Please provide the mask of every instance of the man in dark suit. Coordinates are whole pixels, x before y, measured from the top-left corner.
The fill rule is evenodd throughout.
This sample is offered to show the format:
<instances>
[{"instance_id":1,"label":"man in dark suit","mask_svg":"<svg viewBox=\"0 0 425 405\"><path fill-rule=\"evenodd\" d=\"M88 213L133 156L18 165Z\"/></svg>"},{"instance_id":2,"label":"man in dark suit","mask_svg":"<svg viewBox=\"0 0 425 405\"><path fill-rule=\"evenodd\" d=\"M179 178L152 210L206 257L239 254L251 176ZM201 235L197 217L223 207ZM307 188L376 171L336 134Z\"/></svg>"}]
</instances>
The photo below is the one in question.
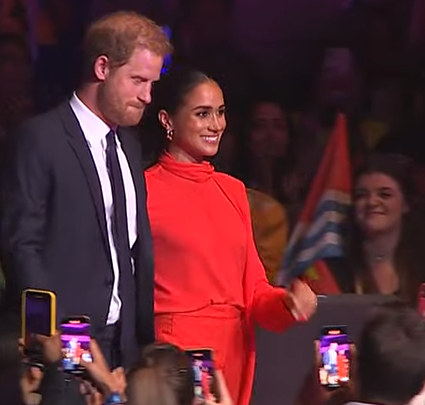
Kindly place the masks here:
<instances>
[{"instance_id":1,"label":"man in dark suit","mask_svg":"<svg viewBox=\"0 0 425 405\"><path fill-rule=\"evenodd\" d=\"M138 124L151 97L152 84L159 79L164 58L171 50L170 43L160 27L143 16L129 12L119 12L96 21L88 29L84 44L84 82L71 98L58 107L24 123L6 141L2 172L0 210L0 233L2 261L5 271L7 300L18 304L22 290L29 288L52 290L57 294L58 321L70 315L88 315L91 320L93 334L97 339L111 367L128 366L137 359L137 351L141 346L154 341L153 294L154 281L151 237L146 208L146 195L139 142L128 127Z\"/></svg>"}]
</instances>

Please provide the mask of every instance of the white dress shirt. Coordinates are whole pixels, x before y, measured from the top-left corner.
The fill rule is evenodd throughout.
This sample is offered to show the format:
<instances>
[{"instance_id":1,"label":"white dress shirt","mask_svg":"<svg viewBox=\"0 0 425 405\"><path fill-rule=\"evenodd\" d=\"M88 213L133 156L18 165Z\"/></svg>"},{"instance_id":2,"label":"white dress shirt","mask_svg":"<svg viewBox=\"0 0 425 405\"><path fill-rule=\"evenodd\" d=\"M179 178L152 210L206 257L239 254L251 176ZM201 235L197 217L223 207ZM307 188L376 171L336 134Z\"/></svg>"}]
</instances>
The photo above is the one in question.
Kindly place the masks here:
<instances>
[{"instance_id":1,"label":"white dress shirt","mask_svg":"<svg viewBox=\"0 0 425 405\"><path fill-rule=\"evenodd\" d=\"M114 279L112 293L107 320L107 324L113 324L118 321L120 316L121 302L118 292L119 272L118 258L112 231L113 199L110 180L108 173L106 162L106 150L107 144L106 135L110 132L111 128L91 111L74 93L70 101L70 105L76 116L87 142L96 167L101 186L105 211L108 237L114 275ZM127 159L122 149L121 144L116 135L117 151L125 188L128 229L130 248L134 245L137 237L137 223L136 219L137 213L135 188Z\"/></svg>"}]
</instances>

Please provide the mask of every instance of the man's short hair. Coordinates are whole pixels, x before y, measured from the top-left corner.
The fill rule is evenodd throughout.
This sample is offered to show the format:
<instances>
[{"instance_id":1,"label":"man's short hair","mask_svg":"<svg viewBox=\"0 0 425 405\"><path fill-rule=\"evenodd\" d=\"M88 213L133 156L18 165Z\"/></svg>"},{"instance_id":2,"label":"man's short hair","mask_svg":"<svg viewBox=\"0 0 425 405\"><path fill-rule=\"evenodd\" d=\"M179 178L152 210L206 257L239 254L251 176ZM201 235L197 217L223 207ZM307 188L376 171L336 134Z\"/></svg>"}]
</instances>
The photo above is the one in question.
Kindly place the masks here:
<instances>
[{"instance_id":1,"label":"man's short hair","mask_svg":"<svg viewBox=\"0 0 425 405\"><path fill-rule=\"evenodd\" d=\"M136 48L146 49L163 57L172 52L172 46L164 30L153 21L135 12L129 12L123 11L107 15L92 23L88 29L85 36L83 48L84 52L84 72L87 74L92 71L95 61L99 56L104 55L108 57L112 67L119 67L127 63Z\"/></svg>"},{"instance_id":2,"label":"man's short hair","mask_svg":"<svg viewBox=\"0 0 425 405\"><path fill-rule=\"evenodd\" d=\"M425 382L425 323L421 316L414 310L400 305L379 308L365 325L357 349L357 379L361 396L364 401L400 405L407 403L422 390Z\"/></svg>"}]
</instances>

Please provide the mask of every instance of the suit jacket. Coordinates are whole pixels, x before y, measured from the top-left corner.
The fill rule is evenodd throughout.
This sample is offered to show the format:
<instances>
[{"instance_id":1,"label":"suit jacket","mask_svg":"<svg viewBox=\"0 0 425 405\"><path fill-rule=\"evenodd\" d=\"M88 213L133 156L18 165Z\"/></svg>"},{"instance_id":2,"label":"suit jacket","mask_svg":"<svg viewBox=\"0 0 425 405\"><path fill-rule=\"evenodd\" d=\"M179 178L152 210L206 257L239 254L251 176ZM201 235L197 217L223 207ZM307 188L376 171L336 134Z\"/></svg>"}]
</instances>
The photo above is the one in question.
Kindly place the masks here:
<instances>
[{"instance_id":1,"label":"suit jacket","mask_svg":"<svg viewBox=\"0 0 425 405\"><path fill-rule=\"evenodd\" d=\"M114 278L101 187L94 162L83 133L67 100L58 107L23 123L7 140L4 146L0 188L0 246L6 279L6 295L8 301L18 304L22 290L29 287L51 290L57 293L58 318L73 315L87 315L91 317L93 334L101 333L106 323ZM126 311L121 314L121 346L124 364L134 361L136 348L154 341L153 310L153 293L154 281L151 234L146 209L146 194L140 145L130 128L119 128L118 134L131 171L136 192L138 237L132 251L135 267L134 282L129 291L125 291Z\"/></svg>"}]
</instances>

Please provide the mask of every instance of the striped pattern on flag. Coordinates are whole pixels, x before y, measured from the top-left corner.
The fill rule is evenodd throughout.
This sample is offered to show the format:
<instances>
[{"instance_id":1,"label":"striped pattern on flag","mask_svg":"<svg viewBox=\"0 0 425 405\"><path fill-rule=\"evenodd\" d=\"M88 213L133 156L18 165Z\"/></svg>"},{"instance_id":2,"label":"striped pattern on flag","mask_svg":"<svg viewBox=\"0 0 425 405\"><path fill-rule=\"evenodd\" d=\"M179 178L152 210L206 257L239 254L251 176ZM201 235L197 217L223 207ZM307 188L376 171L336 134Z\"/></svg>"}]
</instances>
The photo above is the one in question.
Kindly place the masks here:
<instances>
[{"instance_id":1,"label":"striped pattern on flag","mask_svg":"<svg viewBox=\"0 0 425 405\"><path fill-rule=\"evenodd\" d=\"M296 277L300 275L317 260L329 257L338 257L343 255L342 246L342 236L345 219L350 205L350 196L346 193L335 190L326 190L315 212L311 223L298 223L295 229L285 255L284 260L284 267L290 278Z\"/></svg>"}]
</instances>

